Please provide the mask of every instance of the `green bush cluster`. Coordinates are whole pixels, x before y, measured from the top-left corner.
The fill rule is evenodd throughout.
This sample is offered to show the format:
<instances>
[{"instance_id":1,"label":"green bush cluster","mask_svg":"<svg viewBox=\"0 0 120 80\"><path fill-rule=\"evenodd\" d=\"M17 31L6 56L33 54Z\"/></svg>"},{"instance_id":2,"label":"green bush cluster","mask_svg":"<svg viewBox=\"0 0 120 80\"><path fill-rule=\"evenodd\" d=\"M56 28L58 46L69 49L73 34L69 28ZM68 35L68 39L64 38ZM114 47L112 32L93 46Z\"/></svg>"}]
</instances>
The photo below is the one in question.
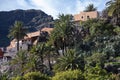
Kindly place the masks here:
<instances>
[{"instance_id":1,"label":"green bush cluster","mask_svg":"<svg viewBox=\"0 0 120 80\"><path fill-rule=\"evenodd\" d=\"M51 79L54 80L85 80L85 79L81 71L77 70L72 70L74 71L70 70L67 70L69 71L60 72L56 73L56 75Z\"/></svg>"},{"instance_id":2,"label":"green bush cluster","mask_svg":"<svg viewBox=\"0 0 120 80\"><path fill-rule=\"evenodd\" d=\"M50 78L45 75L40 73L41 72L30 72L26 74L22 77L21 75L21 77L19 76L12 79L13 80L50 80Z\"/></svg>"}]
</instances>

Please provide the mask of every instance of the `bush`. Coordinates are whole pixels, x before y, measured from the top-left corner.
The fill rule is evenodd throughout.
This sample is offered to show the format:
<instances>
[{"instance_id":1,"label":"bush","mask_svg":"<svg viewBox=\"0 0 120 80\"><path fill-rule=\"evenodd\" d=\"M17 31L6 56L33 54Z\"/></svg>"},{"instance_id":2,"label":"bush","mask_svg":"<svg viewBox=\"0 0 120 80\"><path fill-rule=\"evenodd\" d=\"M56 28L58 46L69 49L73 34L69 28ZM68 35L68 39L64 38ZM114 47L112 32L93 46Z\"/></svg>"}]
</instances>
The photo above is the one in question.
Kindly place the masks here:
<instances>
[{"instance_id":1,"label":"bush","mask_svg":"<svg viewBox=\"0 0 120 80\"><path fill-rule=\"evenodd\" d=\"M77 70L72 70L74 71L71 70L66 71L57 73L56 74L52 79L53 80L85 80L84 76L83 76L81 71Z\"/></svg>"},{"instance_id":2,"label":"bush","mask_svg":"<svg viewBox=\"0 0 120 80\"><path fill-rule=\"evenodd\" d=\"M15 77L13 77L12 80L25 80L23 77L19 76Z\"/></svg>"},{"instance_id":3,"label":"bush","mask_svg":"<svg viewBox=\"0 0 120 80\"><path fill-rule=\"evenodd\" d=\"M101 53L93 53L93 55L91 56L86 58L86 61L88 65L92 66L96 66L97 63L98 65L98 63L102 65L100 66L103 66L106 60L106 58L105 54Z\"/></svg>"},{"instance_id":4,"label":"bush","mask_svg":"<svg viewBox=\"0 0 120 80\"><path fill-rule=\"evenodd\" d=\"M8 78L6 74L2 74L2 76L0 72L0 80L8 80Z\"/></svg>"},{"instance_id":5,"label":"bush","mask_svg":"<svg viewBox=\"0 0 120 80\"><path fill-rule=\"evenodd\" d=\"M45 75L44 75L39 72L30 72L26 74L25 73L24 78L26 80L50 80L50 78Z\"/></svg>"},{"instance_id":6,"label":"bush","mask_svg":"<svg viewBox=\"0 0 120 80\"><path fill-rule=\"evenodd\" d=\"M110 74L108 73L107 72L104 68L103 70L97 63L96 67L86 66L84 74L86 79L89 80L112 80L110 78Z\"/></svg>"}]
</instances>

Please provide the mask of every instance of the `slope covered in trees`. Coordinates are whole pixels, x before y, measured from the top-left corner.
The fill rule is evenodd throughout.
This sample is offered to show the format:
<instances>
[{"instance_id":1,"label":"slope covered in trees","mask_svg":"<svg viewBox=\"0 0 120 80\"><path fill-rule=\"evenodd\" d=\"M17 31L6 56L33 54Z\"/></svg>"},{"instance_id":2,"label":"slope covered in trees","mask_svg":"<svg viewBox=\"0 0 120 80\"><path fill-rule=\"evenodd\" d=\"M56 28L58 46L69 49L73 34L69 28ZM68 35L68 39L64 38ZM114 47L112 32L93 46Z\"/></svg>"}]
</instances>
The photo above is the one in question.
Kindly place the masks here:
<instances>
[{"instance_id":1,"label":"slope covered in trees","mask_svg":"<svg viewBox=\"0 0 120 80\"><path fill-rule=\"evenodd\" d=\"M22 51L18 52L15 58L11 60L9 65L11 66L11 69L1 75L1 80L5 80L3 79L10 80L8 79L17 80L67 80L120 80L120 27L117 23L116 25L112 24L106 19L90 19L84 22L81 22L80 26L76 26L70 19L70 17L71 16L62 14L63 15L59 15L59 17L55 22L54 30L51 33L48 38L48 41L42 42L38 42L38 44L32 47L31 50L27 51Z\"/></svg>"}]
</instances>

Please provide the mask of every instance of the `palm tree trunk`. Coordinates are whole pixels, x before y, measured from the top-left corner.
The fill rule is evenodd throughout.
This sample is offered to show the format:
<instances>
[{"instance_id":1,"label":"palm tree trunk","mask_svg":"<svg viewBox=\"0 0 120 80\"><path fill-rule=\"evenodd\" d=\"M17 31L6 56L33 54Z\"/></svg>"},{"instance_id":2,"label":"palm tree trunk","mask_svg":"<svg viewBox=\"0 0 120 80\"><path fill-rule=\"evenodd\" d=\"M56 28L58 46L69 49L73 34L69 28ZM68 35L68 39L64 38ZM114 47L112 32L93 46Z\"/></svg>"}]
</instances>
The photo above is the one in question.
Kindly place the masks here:
<instances>
[{"instance_id":1,"label":"palm tree trunk","mask_svg":"<svg viewBox=\"0 0 120 80\"><path fill-rule=\"evenodd\" d=\"M19 39L17 39L17 50L19 53Z\"/></svg>"},{"instance_id":2,"label":"palm tree trunk","mask_svg":"<svg viewBox=\"0 0 120 80\"><path fill-rule=\"evenodd\" d=\"M43 64L44 60L43 59L43 55L41 54L40 56L42 64Z\"/></svg>"},{"instance_id":3,"label":"palm tree trunk","mask_svg":"<svg viewBox=\"0 0 120 80\"><path fill-rule=\"evenodd\" d=\"M57 56L58 55L60 55L59 50L60 49L56 49Z\"/></svg>"},{"instance_id":4,"label":"palm tree trunk","mask_svg":"<svg viewBox=\"0 0 120 80\"><path fill-rule=\"evenodd\" d=\"M63 55L65 55L66 47L65 42L65 38L63 38Z\"/></svg>"},{"instance_id":5,"label":"palm tree trunk","mask_svg":"<svg viewBox=\"0 0 120 80\"><path fill-rule=\"evenodd\" d=\"M50 53L46 56L48 56L48 61L49 69L52 70L52 67L50 61Z\"/></svg>"},{"instance_id":6,"label":"palm tree trunk","mask_svg":"<svg viewBox=\"0 0 120 80\"><path fill-rule=\"evenodd\" d=\"M21 71L22 69L21 76L25 75L24 74L24 70L23 72L24 65L24 61L22 61L21 66Z\"/></svg>"},{"instance_id":7,"label":"palm tree trunk","mask_svg":"<svg viewBox=\"0 0 120 80\"><path fill-rule=\"evenodd\" d=\"M117 21L116 21L118 26L120 26L119 17L119 12L117 16Z\"/></svg>"}]
</instances>

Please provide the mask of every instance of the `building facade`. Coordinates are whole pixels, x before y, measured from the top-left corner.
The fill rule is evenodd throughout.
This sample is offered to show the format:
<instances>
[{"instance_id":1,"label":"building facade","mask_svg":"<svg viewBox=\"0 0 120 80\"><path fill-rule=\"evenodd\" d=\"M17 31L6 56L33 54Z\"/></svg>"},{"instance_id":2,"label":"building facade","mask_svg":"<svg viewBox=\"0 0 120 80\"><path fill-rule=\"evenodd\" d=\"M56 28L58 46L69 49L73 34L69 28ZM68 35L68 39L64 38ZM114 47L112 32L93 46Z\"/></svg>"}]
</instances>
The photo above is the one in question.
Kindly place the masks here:
<instances>
[{"instance_id":1,"label":"building facade","mask_svg":"<svg viewBox=\"0 0 120 80\"><path fill-rule=\"evenodd\" d=\"M100 17L99 16L99 15L98 11L92 11L88 12L80 12L79 14L75 14L73 17L75 22L76 20L76 22L83 21L87 21L88 19L92 19Z\"/></svg>"},{"instance_id":2,"label":"building facade","mask_svg":"<svg viewBox=\"0 0 120 80\"><path fill-rule=\"evenodd\" d=\"M20 50L29 50L31 46L32 48L32 45L35 45L39 42L45 41L46 36L50 34L53 29L54 28L50 28L44 27L46 28L42 28L42 29L35 32L28 33L27 36L23 37L25 38L19 41L19 46ZM7 48L7 52L10 53L8 52L13 53L17 53L17 43L16 39L13 39L10 43L10 44ZM44 33L47 33L47 35L44 35ZM43 33L44 36L42 36ZM41 40L40 41L40 39L41 39Z\"/></svg>"}]
</instances>

